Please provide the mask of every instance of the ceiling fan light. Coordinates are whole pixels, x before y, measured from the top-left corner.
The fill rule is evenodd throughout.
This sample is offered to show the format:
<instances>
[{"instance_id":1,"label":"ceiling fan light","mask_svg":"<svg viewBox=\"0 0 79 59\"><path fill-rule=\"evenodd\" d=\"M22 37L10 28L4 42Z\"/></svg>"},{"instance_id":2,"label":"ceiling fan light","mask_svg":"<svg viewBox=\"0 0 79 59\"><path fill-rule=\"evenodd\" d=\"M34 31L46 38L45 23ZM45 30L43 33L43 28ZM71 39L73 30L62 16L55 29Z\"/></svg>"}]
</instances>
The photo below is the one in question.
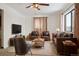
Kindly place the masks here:
<instances>
[{"instance_id":1,"label":"ceiling fan light","mask_svg":"<svg viewBox=\"0 0 79 59\"><path fill-rule=\"evenodd\" d=\"M38 7L40 5L36 4L35 3L35 7Z\"/></svg>"}]
</instances>

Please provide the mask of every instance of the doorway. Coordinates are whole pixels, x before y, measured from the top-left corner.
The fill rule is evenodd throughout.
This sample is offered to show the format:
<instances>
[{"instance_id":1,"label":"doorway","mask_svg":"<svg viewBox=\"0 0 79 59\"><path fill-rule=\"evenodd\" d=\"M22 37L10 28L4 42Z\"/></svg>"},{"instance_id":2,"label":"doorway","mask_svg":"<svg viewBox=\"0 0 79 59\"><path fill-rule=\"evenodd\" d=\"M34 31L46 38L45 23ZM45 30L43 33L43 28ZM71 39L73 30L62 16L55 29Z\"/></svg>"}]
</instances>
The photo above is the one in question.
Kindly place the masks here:
<instances>
[{"instance_id":1,"label":"doorway","mask_svg":"<svg viewBox=\"0 0 79 59\"><path fill-rule=\"evenodd\" d=\"M3 48L3 11L4 10L0 9L0 48Z\"/></svg>"}]
</instances>

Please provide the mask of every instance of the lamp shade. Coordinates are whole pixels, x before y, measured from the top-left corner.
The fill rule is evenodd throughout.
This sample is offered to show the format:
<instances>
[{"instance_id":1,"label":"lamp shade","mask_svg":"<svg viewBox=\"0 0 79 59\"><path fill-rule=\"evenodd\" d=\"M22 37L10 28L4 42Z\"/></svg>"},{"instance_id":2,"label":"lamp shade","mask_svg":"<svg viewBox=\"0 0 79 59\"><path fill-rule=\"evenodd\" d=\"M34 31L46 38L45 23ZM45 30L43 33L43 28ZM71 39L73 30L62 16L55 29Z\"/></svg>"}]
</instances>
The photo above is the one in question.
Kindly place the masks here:
<instances>
[{"instance_id":1,"label":"lamp shade","mask_svg":"<svg viewBox=\"0 0 79 59\"><path fill-rule=\"evenodd\" d=\"M58 32L61 30L58 28L55 30Z\"/></svg>"}]
</instances>

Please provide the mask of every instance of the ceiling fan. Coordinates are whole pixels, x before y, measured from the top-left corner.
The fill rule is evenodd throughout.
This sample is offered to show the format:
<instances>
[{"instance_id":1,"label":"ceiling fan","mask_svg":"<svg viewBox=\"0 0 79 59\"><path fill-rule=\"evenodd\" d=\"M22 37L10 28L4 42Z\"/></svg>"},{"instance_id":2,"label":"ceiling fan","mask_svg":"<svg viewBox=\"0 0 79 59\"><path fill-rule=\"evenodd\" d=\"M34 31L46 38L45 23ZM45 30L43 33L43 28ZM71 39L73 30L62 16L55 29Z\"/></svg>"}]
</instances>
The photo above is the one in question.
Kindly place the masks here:
<instances>
[{"instance_id":1,"label":"ceiling fan","mask_svg":"<svg viewBox=\"0 0 79 59\"><path fill-rule=\"evenodd\" d=\"M39 6L49 6L49 4L43 3L32 3L32 4L26 7L27 8L31 8L29 7L36 8L38 10L40 10Z\"/></svg>"}]
</instances>

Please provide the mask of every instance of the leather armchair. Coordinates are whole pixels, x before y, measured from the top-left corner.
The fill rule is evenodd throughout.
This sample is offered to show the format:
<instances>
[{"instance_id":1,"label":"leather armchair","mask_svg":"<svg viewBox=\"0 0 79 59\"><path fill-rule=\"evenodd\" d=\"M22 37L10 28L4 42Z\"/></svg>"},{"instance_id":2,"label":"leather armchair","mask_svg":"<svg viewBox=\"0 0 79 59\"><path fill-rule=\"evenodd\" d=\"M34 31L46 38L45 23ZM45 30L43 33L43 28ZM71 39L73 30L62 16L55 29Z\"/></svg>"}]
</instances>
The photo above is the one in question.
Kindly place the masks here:
<instances>
[{"instance_id":1,"label":"leather armchair","mask_svg":"<svg viewBox=\"0 0 79 59\"><path fill-rule=\"evenodd\" d=\"M35 40L33 39L38 38L39 34L39 32L37 31L32 31L29 35L29 39L31 40Z\"/></svg>"},{"instance_id":2,"label":"leather armchair","mask_svg":"<svg viewBox=\"0 0 79 59\"><path fill-rule=\"evenodd\" d=\"M14 39L14 43L15 51L16 55L26 55L24 54L28 53L29 50L31 53L32 56L31 47L31 45L26 44L25 40L21 37L17 37L15 38Z\"/></svg>"},{"instance_id":3,"label":"leather armchair","mask_svg":"<svg viewBox=\"0 0 79 59\"><path fill-rule=\"evenodd\" d=\"M41 38L44 38L46 40L44 41L49 41L50 40L50 36L49 31L43 31L41 34Z\"/></svg>"}]
</instances>

